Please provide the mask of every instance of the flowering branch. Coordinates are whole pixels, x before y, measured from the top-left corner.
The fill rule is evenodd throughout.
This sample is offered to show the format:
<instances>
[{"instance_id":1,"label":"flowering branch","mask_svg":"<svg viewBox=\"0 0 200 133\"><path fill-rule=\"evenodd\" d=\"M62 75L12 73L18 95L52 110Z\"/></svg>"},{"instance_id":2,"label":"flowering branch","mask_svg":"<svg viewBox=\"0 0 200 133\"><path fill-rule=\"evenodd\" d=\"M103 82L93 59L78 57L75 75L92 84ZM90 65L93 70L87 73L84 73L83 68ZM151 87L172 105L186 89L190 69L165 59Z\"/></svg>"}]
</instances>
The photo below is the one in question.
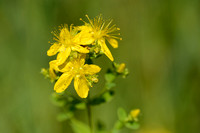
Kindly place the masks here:
<instances>
[{"instance_id":1,"label":"flowering branch","mask_svg":"<svg viewBox=\"0 0 200 133\"><path fill-rule=\"evenodd\" d=\"M55 92L52 96L53 103L62 108L62 113L58 115L58 120L62 121L67 120L71 120L72 127L75 133L93 133L94 131L92 121L91 106L95 106L104 103L109 102L113 98L115 90L113 89L116 85L115 80L118 76L122 76L124 79L129 73L124 63L119 64L115 63L112 55L106 44L107 41L113 48L118 48L118 40L123 40L118 36L120 35L118 32L120 29L116 27L116 24L111 26L112 20L107 21L103 20L102 16L100 15L93 19L90 19L87 14L86 16L89 22L87 22L82 19L79 19L85 23L81 26L67 25L60 26L58 31L53 32L55 41L47 52L47 56L53 56L57 54L56 59L49 62L49 68L45 69L43 68L41 72L44 76L49 78L53 82L55 82L54 88ZM101 93L94 97L90 98L89 93L90 87L94 87L92 85L98 82L98 73L103 69L93 63L93 59L94 60L102 55L106 55L112 63L112 68L108 69L105 75L105 80L106 82L104 88ZM136 110L132 111L128 116L123 109L119 109L118 114L119 118L111 132L116 133L120 131L122 127L127 126L125 127L134 129L138 128L138 121L137 117L140 111ZM80 122L74 118L74 114L76 110L83 110L88 109L88 115L89 127L83 123ZM72 94L66 90L71 83L74 79L74 87L76 92L80 98ZM105 133L108 131L103 131L100 133ZM97 129L98 132L102 129Z\"/></svg>"}]
</instances>

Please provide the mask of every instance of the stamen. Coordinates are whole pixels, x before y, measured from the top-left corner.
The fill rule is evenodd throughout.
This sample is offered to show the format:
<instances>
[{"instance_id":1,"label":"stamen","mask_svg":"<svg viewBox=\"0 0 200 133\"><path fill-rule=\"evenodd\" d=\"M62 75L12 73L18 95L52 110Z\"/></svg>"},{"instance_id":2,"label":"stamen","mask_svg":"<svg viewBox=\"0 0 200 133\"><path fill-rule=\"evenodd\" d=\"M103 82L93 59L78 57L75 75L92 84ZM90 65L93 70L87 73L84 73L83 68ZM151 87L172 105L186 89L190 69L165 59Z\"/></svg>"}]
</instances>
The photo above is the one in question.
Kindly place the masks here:
<instances>
[{"instance_id":1,"label":"stamen","mask_svg":"<svg viewBox=\"0 0 200 133\"><path fill-rule=\"evenodd\" d=\"M88 15L85 15L89 21L92 26L93 28L94 26L92 20L90 19Z\"/></svg>"},{"instance_id":2,"label":"stamen","mask_svg":"<svg viewBox=\"0 0 200 133\"><path fill-rule=\"evenodd\" d=\"M72 31L73 25L72 23L70 26L70 33Z\"/></svg>"},{"instance_id":3,"label":"stamen","mask_svg":"<svg viewBox=\"0 0 200 133\"><path fill-rule=\"evenodd\" d=\"M100 30L102 30L105 24L105 22L104 22L101 27Z\"/></svg>"},{"instance_id":4,"label":"stamen","mask_svg":"<svg viewBox=\"0 0 200 133\"><path fill-rule=\"evenodd\" d=\"M58 41L59 43L59 39L58 39L54 37L53 36L53 40Z\"/></svg>"},{"instance_id":5,"label":"stamen","mask_svg":"<svg viewBox=\"0 0 200 133\"><path fill-rule=\"evenodd\" d=\"M109 27L113 20L114 19L111 19L105 28L108 28Z\"/></svg>"},{"instance_id":6,"label":"stamen","mask_svg":"<svg viewBox=\"0 0 200 133\"><path fill-rule=\"evenodd\" d=\"M86 22L85 22L81 17L80 20L86 24L88 23Z\"/></svg>"},{"instance_id":7,"label":"stamen","mask_svg":"<svg viewBox=\"0 0 200 133\"><path fill-rule=\"evenodd\" d=\"M59 38L59 37L55 32L55 31L50 32L56 37Z\"/></svg>"}]
</instances>

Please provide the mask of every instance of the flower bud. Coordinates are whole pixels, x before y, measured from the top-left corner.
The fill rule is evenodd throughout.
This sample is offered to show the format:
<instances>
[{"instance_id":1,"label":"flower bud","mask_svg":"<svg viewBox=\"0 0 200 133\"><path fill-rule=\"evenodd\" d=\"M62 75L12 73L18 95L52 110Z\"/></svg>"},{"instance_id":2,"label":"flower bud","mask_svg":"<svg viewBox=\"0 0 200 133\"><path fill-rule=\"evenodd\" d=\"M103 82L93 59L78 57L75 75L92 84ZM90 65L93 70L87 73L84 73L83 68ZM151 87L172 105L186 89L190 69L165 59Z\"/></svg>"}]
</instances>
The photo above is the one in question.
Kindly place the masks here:
<instances>
[{"instance_id":1,"label":"flower bud","mask_svg":"<svg viewBox=\"0 0 200 133\"><path fill-rule=\"evenodd\" d=\"M49 73L47 69L43 68L42 68L40 73L45 76L45 78L49 77Z\"/></svg>"},{"instance_id":2,"label":"flower bud","mask_svg":"<svg viewBox=\"0 0 200 133\"><path fill-rule=\"evenodd\" d=\"M135 109L131 111L130 114L133 120L138 121L138 116L140 113L140 109Z\"/></svg>"},{"instance_id":3,"label":"flower bud","mask_svg":"<svg viewBox=\"0 0 200 133\"><path fill-rule=\"evenodd\" d=\"M91 78L92 82L97 83L98 82L98 78L95 76Z\"/></svg>"},{"instance_id":4,"label":"flower bud","mask_svg":"<svg viewBox=\"0 0 200 133\"><path fill-rule=\"evenodd\" d=\"M123 73L125 69L125 65L126 67L125 63L122 63L118 66L117 71L119 73Z\"/></svg>"}]
</instances>

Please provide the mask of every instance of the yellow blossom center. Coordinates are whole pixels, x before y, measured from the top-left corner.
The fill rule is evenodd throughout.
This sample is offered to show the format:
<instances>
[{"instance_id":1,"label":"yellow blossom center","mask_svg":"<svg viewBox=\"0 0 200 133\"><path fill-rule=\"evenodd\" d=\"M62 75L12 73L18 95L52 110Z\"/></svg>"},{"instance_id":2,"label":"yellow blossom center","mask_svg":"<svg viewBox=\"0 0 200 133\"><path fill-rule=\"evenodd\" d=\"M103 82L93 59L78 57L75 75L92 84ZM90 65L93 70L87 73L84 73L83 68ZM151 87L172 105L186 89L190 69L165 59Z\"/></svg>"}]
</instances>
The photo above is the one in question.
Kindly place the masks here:
<instances>
[{"instance_id":1,"label":"yellow blossom center","mask_svg":"<svg viewBox=\"0 0 200 133\"><path fill-rule=\"evenodd\" d=\"M93 29L95 30L92 32L91 33L95 39L99 39L102 38L103 34L102 35L102 31L98 30Z\"/></svg>"},{"instance_id":2,"label":"yellow blossom center","mask_svg":"<svg viewBox=\"0 0 200 133\"><path fill-rule=\"evenodd\" d=\"M71 72L72 70L74 74L78 76L79 74L79 76L84 74L84 72L82 66L77 65L77 66L71 68Z\"/></svg>"}]
</instances>

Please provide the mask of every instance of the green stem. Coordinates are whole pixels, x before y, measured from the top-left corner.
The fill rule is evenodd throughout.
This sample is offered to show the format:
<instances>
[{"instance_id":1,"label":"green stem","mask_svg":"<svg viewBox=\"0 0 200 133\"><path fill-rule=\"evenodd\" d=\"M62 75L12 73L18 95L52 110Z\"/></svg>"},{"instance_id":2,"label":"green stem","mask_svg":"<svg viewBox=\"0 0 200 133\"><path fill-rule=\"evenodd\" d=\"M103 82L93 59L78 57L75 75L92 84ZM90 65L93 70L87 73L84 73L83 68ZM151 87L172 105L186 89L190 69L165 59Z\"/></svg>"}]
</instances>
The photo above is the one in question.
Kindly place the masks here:
<instances>
[{"instance_id":1,"label":"green stem","mask_svg":"<svg viewBox=\"0 0 200 133\"><path fill-rule=\"evenodd\" d=\"M91 133L93 133L93 129L92 118L91 107L89 101L89 96L88 96L87 109L88 115L88 119L90 130Z\"/></svg>"}]
</instances>

